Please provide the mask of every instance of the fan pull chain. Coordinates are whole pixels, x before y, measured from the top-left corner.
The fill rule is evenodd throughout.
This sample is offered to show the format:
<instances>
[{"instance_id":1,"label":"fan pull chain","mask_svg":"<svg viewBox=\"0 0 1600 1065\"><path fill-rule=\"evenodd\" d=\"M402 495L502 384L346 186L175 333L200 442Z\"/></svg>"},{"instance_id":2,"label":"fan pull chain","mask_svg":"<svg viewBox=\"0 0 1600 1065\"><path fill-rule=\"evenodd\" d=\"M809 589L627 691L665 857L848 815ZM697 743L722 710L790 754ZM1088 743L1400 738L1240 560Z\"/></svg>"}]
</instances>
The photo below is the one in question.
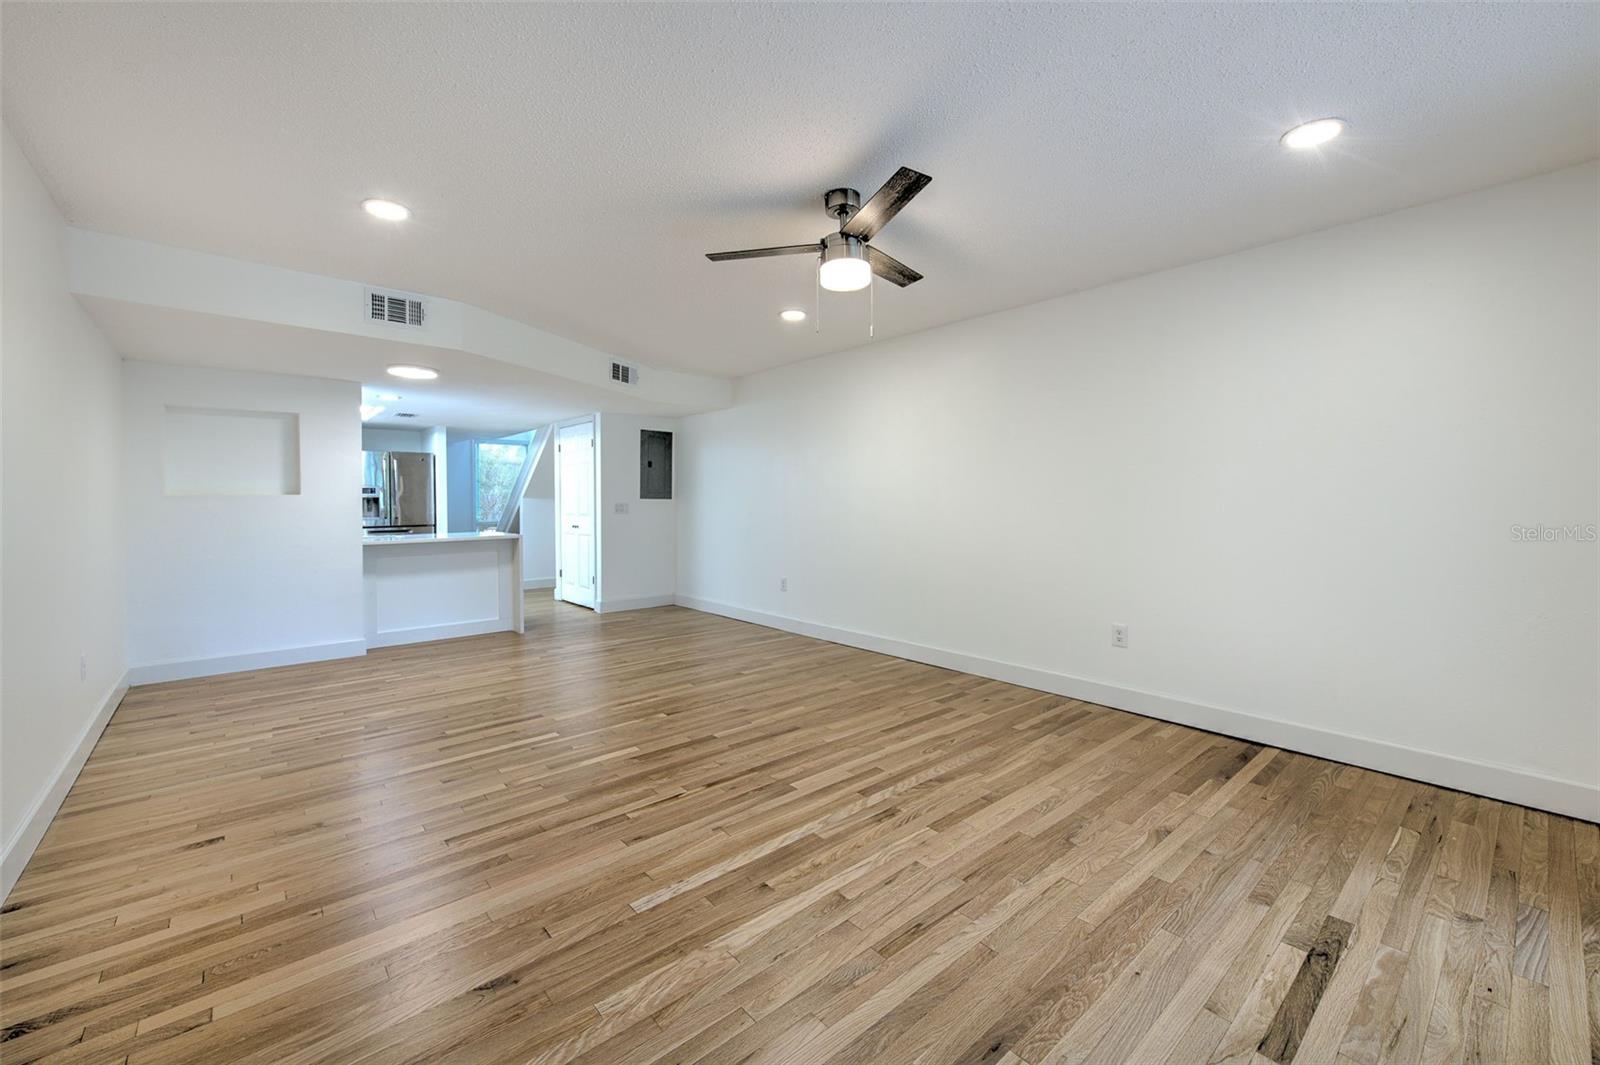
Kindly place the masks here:
<instances>
[{"instance_id":1,"label":"fan pull chain","mask_svg":"<svg viewBox=\"0 0 1600 1065\"><path fill-rule=\"evenodd\" d=\"M875 282L869 280L869 339L874 337L875 333Z\"/></svg>"},{"instance_id":2,"label":"fan pull chain","mask_svg":"<svg viewBox=\"0 0 1600 1065\"><path fill-rule=\"evenodd\" d=\"M815 273L815 312L813 317L814 325L814 333L820 333L820 267Z\"/></svg>"}]
</instances>

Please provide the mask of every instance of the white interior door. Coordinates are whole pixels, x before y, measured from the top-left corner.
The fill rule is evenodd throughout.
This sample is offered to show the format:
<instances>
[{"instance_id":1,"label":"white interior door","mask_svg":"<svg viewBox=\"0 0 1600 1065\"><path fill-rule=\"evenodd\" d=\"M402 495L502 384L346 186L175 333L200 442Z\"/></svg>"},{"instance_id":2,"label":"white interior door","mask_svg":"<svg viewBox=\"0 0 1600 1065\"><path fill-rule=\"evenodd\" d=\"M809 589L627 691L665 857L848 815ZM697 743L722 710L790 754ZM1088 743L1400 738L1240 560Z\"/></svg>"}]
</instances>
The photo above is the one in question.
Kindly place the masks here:
<instances>
[{"instance_id":1,"label":"white interior door","mask_svg":"<svg viewBox=\"0 0 1600 1065\"><path fill-rule=\"evenodd\" d=\"M561 599L594 608L596 589L595 540L595 467L594 426L592 421L560 428L557 435L557 483L560 526L557 588Z\"/></svg>"}]
</instances>

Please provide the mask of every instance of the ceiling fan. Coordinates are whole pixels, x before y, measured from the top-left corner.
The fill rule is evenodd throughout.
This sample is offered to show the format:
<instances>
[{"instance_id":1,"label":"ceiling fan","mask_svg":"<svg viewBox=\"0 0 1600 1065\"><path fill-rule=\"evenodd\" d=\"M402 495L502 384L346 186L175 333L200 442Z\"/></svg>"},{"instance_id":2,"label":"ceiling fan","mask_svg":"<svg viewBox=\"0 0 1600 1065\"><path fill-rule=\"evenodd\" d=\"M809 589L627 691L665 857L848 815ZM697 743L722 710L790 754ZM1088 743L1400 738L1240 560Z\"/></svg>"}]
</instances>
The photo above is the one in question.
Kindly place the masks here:
<instances>
[{"instance_id":1,"label":"ceiling fan","mask_svg":"<svg viewBox=\"0 0 1600 1065\"><path fill-rule=\"evenodd\" d=\"M828 234L816 243L761 248L706 254L709 261L724 261L799 254L819 254L819 285L831 291L846 292L860 290L869 284L873 274L904 288L924 276L868 243L920 191L932 180L930 176L902 166L863 206L858 190L847 188L831 189L823 195L825 212L839 222L838 232Z\"/></svg>"}]
</instances>

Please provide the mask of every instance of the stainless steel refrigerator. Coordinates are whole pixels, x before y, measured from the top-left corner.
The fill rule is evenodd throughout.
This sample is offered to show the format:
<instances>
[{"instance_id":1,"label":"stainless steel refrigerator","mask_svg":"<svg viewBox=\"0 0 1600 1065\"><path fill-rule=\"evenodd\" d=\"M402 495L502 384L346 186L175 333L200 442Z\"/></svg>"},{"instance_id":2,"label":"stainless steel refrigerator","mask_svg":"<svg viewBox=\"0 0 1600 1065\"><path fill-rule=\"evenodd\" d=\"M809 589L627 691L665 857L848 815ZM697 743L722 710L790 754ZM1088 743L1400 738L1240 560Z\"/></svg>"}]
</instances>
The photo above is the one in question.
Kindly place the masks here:
<instances>
[{"instance_id":1,"label":"stainless steel refrigerator","mask_svg":"<svg viewBox=\"0 0 1600 1065\"><path fill-rule=\"evenodd\" d=\"M428 453L365 451L363 457L362 513L364 531L374 533L431 533L435 532L434 456Z\"/></svg>"}]
</instances>

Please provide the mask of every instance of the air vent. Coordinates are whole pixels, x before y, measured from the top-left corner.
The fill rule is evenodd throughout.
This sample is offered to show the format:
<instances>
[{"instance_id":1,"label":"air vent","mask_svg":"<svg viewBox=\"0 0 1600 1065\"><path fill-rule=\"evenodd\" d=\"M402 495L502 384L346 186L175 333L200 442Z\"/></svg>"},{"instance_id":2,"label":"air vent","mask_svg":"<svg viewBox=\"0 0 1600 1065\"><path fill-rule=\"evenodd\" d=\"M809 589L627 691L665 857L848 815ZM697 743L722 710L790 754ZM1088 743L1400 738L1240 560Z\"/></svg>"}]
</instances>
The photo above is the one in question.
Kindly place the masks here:
<instances>
[{"instance_id":1,"label":"air vent","mask_svg":"<svg viewBox=\"0 0 1600 1065\"><path fill-rule=\"evenodd\" d=\"M393 417L400 418L404 418L409 419L418 417L414 412L397 412Z\"/></svg>"},{"instance_id":2,"label":"air vent","mask_svg":"<svg viewBox=\"0 0 1600 1065\"><path fill-rule=\"evenodd\" d=\"M638 384L638 369L629 365L614 361L611 365L611 376L612 380L623 384L634 385Z\"/></svg>"},{"instance_id":3,"label":"air vent","mask_svg":"<svg viewBox=\"0 0 1600 1065\"><path fill-rule=\"evenodd\" d=\"M423 324L424 310L422 301L418 298L373 291L369 291L369 313L372 320L407 326L417 327Z\"/></svg>"}]
</instances>

